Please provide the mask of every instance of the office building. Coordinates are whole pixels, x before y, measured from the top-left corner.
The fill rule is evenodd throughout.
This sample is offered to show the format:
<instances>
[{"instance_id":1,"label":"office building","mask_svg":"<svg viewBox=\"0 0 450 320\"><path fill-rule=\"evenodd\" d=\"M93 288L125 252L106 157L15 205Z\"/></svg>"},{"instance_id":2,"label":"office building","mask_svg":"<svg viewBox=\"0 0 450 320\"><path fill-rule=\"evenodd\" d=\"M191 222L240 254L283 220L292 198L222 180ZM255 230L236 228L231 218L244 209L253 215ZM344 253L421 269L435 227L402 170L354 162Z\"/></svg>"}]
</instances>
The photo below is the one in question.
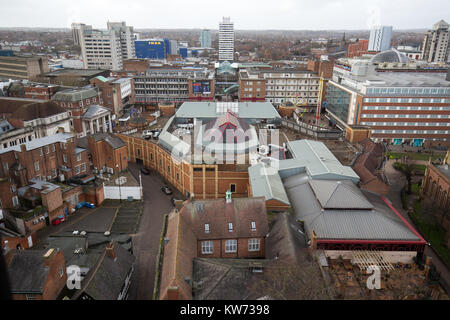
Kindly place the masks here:
<instances>
[{"instance_id":1,"label":"office building","mask_svg":"<svg viewBox=\"0 0 450 320\"><path fill-rule=\"evenodd\" d=\"M136 103L151 103L163 101L177 103L186 102L192 100L200 101L205 100L213 100L214 96L214 73L204 68L151 68L144 74L134 77L135 99Z\"/></svg>"},{"instance_id":2,"label":"office building","mask_svg":"<svg viewBox=\"0 0 450 320\"><path fill-rule=\"evenodd\" d=\"M347 48L347 57L350 58L362 56L362 55L367 53L368 50L369 40L367 40L361 39L354 43L349 44Z\"/></svg>"},{"instance_id":3,"label":"office building","mask_svg":"<svg viewBox=\"0 0 450 320\"><path fill-rule=\"evenodd\" d=\"M126 22L122 21L123 22L107 22L107 26L108 30L114 31L120 35L120 39L122 54L122 59L131 59L136 58L134 40L135 42L133 27L131 26L126 26Z\"/></svg>"},{"instance_id":4,"label":"office building","mask_svg":"<svg viewBox=\"0 0 450 320\"><path fill-rule=\"evenodd\" d=\"M33 80L38 76L42 74L50 71L47 58L34 56L35 57L9 56L0 56L0 78L27 80Z\"/></svg>"},{"instance_id":5,"label":"office building","mask_svg":"<svg viewBox=\"0 0 450 320\"><path fill-rule=\"evenodd\" d=\"M373 28L372 28L370 32L369 42L368 47L368 51L379 52L388 50L391 46L392 26L377 26Z\"/></svg>"},{"instance_id":6,"label":"office building","mask_svg":"<svg viewBox=\"0 0 450 320\"><path fill-rule=\"evenodd\" d=\"M405 65L411 64L405 54L393 49L378 54L370 59L340 59L335 62L333 78L328 84L327 95L327 115L338 127L348 132L352 130L352 126L363 125L371 128L371 136L373 140L384 141L395 144L407 143L416 146L448 145L450 129L450 83L446 78L446 70L423 70L403 67Z\"/></svg>"},{"instance_id":7,"label":"office building","mask_svg":"<svg viewBox=\"0 0 450 320\"><path fill-rule=\"evenodd\" d=\"M103 101L103 107L104 107L110 110L112 114L119 116L122 110L127 106L134 103L134 82L132 78L121 78L111 77L107 78L100 76L94 78L90 80L91 85L100 89L101 96Z\"/></svg>"},{"instance_id":8,"label":"office building","mask_svg":"<svg viewBox=\"0 0 450 320\"><path fill-rule=\"evenodd\" d=\"M228 61L232 62L234 59L234 24L229 17L223 17L223 21L219 25L219 61Z\"/></svg>"},{"instance_id":9,"label":"office building","mask_svg":"<svg viewBox=\"0 0 450 320\"><path fill-rule=\"evenodd\" d=\"M72 24L72 31L75 39L79 39L83 59L84 69L96 69L121 70L123 65L123 59L135 58L134 37L133 27L127 26L125 22L108 22L106 31L102 30L93 29L92 26L79 23Z\"/></svg>"},{"instance_id":10,"label":"office building","mask_svg":"<svg viewBox=\"0 0 450 320\"><path fill-rule=\"evenodd\" d=\"M433 29L428 31L425 36L423 41L422 48L422 57L424 61L431 62L447 62L449 57L449 24L444 21L445 20L441 20L433 25Z\"/></svg>"},{"instance_id":11,"label":"office building","mask_svg":"<svg viewBox=\"0 0 450 320\"><path fill-rule=\"evenodd\" d=\"M71 27L72 31L72 36L75 44L79 46L81 46L81 41L82 43L80 36L81 35L80 31L84 26L85 28L86 24L80 23L72 23Z\"/></svg>"},{"instance_id":12,"label":"office building","mask_svg":"<svg viewBox=\"0 0 450 320\"><path fill-rule=\"evenodd\" d=\"M200 41L202 49L203 48L211 48L211 31L207 29L201 31Z\"/></svg>"}]
</instances>

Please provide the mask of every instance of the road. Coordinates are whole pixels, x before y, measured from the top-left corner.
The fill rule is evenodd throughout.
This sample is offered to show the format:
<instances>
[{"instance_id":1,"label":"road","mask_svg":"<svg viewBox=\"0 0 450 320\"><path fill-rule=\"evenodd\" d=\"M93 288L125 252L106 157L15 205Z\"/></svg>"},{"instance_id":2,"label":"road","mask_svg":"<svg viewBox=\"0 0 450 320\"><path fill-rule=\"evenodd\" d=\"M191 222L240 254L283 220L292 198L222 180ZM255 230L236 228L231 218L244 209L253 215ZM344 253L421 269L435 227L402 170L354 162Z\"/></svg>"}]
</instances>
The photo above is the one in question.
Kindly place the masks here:
<instances>
[{"instance_id":1,"label":"road","mask_svg":"<svg viewBox=\"0 0 450 320\"><path fill-rule=\"evenodd\" d=\"M136 257L135 270L131 280L128 297L129 300L151 300L153 295L156 261L157 254L159 247L159 242L161 234L164 214L169 213L173 207L170 200L172 196L163 194L159 187L165 183L162 178L154 172L149 175L142 175L142 180L144 196L144 207L137 233L133 238L133 252ZM140 166L130 162L128 167L132 174L138 179ZM174 196L181 199L180 195L174 191Z\"/></svg>"},{"instance_id":2,"label":"road","mask_svg":"<svg viewBox=\"0 0 450 320\"><path fill-rule=\"evenodd\" d=\"M417 230L418 229L414 224L410 218L407 213L402 207L400 192L403 187L406 183L406 179L402 173L392 167L394 162L395 164L395 160L388 160L384 168L385 175L389 178L390 188L388 196L389 199L397 210L406 220L411 225ZM449 288L450 282L450 271L447 267L430 247L426 246L424 254L432 258L433 263L443 279L447 284L447 289Z\"/></svg>"}]
</instances>

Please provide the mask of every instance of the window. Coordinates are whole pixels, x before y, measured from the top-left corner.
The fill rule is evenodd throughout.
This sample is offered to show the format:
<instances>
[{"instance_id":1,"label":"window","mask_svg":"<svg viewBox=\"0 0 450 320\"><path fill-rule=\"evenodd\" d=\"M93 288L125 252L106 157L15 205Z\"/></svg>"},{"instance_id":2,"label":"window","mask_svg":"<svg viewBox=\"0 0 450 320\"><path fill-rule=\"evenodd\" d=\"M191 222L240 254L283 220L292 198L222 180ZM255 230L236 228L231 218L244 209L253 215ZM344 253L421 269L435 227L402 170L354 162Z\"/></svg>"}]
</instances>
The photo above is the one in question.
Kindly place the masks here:
<instances>
[{"instance_id":1,"label":"window","mask_svg":"<svg viewBox=\"0 0 450 320\"><path fill-rule=\"evenodd\" d=\"M35 300L35 295L31 294L26 294L26 300Z\"/></svg>"},{"instance_id":2,"label":"window","mask_svg":"<svg viewBox=\"0 0 450 320\"><path fill-rule=\"evenodd\" d=\"M203 241L202 244L202 254L212 254L213 252L213 242L211 241Z\"/></svg>"},{"instance_id":3,"label":"window","mask_svg":"<svg viewBox=\"0 0 450 320\"><path fill-rule=\"evenodd\" d=\"M232 223L228 223L228 230L229 232L233 232L233 224Z\"/></svg>"},{"instance_id":4,"label":"window","mask_svg":"<svg viewBox=\"0 0 450 320\"><path fill-rule=\"evenodd\" d=\"M39 171L39 162L35 162L34 165L34 167L35 171Z\"/></svg>"},{"instance_id":5,"label":"window","mask_svg":"<svg viewBox=\"0 0 450 320\"><path fill-rule=\"evenodd\" d=\"M75 174L79 174L80 172L80 166L76 166L78 167L75 167Z\"/></svg>"},{"instance_id":6,"label":"window","mask_svg":"<svg viewBox=\"0 0 450 320\"><path fill-rule=\"evenodd\" d=\"M81 161L81 153L78 153L76 157L77 162L78 161Z\"/></svg>"},{"instance_id":7,"label":"window","mask_svg":"<svg viewBox=\"0 0 450 320\"><path fill-rule=\"evenodd\" d=\"M13 196L15 197L12 197L13 206L16 207L20 204L19 203L18 196Z\"/></svg>"},{"instance_id":8,"label":"window","mask_svg":"<svg viewBox=\"0 0 450 320\"><path fill-rule=\"evenodd\" d=\"M251 223L251 230L254 231L256 230L256 224L253 220Z\"/></svg>"},{"instance_id":9,"label":"window","mask_svg":"<svg viewBox=\"0 0 450 320\"><path fill-rule=\"evenodd\" d=\"M65 154L63 154L63 162L66 163L67 163L67 155Z\"/></svg>"},{"instance_id":10,"label":"window","mask_svg":"<svg viewBox=\"0 0 450 320\"><path fill-rule=\"evenodd\" d=\"M249 239L248 246L248 250L251 251L259 251L260 249L260 239Z\"/></svg>"},{"instance_id":11,"label":"window","mask_svg":"<svg viewBox=\"0 0 450 320\"><path fill-rule=\"evenodd\" d=\"M81 172L85 172L86 170L86 165L84 162L81 166Z\"/></svg>"},{"instance_id":12,"label":"window","mask_svg":"<svg viewBox=\"0 0 450 320\"><path fill-rule=\"evenodd\" d=\"M42 156L43 154L42 148L40 148L39 151L39 155Z\"/></svg>"},{"instance_id":13,"label":"window","mask_svg":"<svg viewBox=\"0 0 450 320\"><path fill-rule=\"evenodd\" d=\"M15 193L16 191L16 186L15 185L11 185L11 189L10 187L11 193Z\"/></svg>"},{"instance_id":14,"label":"window","mask_svg":"<svg viewBox=\"0 0 450 320\"><path fill-rule=\"evenodd\" d=\"M226 240L225 245L225 252L228 253L233 253L237 251L237 240Z\"/></svg>"},{"instance_id":15,"label":"window","mask_svg":"<svg viewBox=\"0 0 450 320\"><path fill-rule=\"evenodd\" d=\"M230 190L232 193L236 192L236 188L235 184L230 184Z\"/></svg>"},{"instance_id":16,"label":"window","mask_svg":"<svg viewBox=\"0 0 450 320\"><path fill-rule=\"evenodd\" d=\"M210 231L210 225L209 224L205 224L205 233L209 233Z\"/></svg>"}]
</instances>

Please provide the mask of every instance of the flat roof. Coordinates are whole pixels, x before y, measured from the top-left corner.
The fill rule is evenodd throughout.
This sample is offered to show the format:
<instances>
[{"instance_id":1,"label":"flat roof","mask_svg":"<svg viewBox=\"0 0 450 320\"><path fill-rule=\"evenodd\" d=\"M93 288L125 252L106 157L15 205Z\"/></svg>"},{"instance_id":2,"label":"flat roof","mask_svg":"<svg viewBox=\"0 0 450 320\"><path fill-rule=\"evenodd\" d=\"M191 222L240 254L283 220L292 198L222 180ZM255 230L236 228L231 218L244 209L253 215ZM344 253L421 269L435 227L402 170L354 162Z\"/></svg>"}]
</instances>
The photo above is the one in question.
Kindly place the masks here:
<instances>
[{"instance_id":1,"label":"flat roof","mask_svg":"<svg viewBox=\"0 0 450 320\"><path fill-rule=\"evenodd\" d=\"M74 137L73 134L69 133L58 133L53 135L41 138L35 139L31 141L24 143L25 146L27 151L42 147L51 144L59 142L66 142L66 140ZM10 147L6 148L0 150L0 154L3 154L10 151L16 151L20 152L22 150L21 149L20 145Z\"/></svg>"}]
</instances>

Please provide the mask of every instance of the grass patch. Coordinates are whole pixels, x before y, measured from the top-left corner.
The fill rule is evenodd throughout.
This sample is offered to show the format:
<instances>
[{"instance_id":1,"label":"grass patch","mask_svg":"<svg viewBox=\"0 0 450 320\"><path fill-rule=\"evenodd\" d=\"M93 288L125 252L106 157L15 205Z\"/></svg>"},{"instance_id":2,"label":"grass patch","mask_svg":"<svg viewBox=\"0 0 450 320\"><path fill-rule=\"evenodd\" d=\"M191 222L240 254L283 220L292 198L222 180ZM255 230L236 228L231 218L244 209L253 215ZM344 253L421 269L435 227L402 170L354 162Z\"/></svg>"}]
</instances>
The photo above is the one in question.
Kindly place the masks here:
<instances>
[{"instance_id":1,"label":"grass patch","mask_svg":"<svg viewBox=\"0 0 450 320\"><path fill-rule=\"evenodd\" d=\"M430 242L433 248L439 255L444 263L450 268L450 250L446 246L446 233L443 227L439 224L431 217L424 213L423 213L420 201L416 200L413 206L415 210L409 214L414 223L421 233L423 235L426 237L428 242Z\"/></svg>"},{"instance_id":2,"label":"grass patch","mask_svg":"<svg viewBox=\"0 0 450 320\"><path fill-rule=\"evenodd\" d=\"M385 154L390 157L388 158L391 159L403 159L406 155L408 159L415 160L419 160L428 161L431 156L432 160L436 160L445 156L441 154L433 154L426 153L408 152L404 153L394 152L389 152Z\"/></svg>"},{"instance_id":3,"label":"grass patch","mask_svg":"<svg viewBox=\"0 0 450 320\"><path fill-rule=\"evenodd\" d=\"M416 184L412 184L411 187L411 192L414 194L419 195L420 187L418 184L419 183L414 183Z\"/></svg>"},{"instance_id":4,"label":"grass patch","mask_svg":"<svg viewBox=\"0 0 450 320\"><path fill-rule=\"evenodd\" d=\"M416 164L412 164L412 167L415 175L424 175L424 174L426 170L426 166L424 165ZM405 169L406 167L404 163L399 162L395 162L393 165L394 169L401 171L405 171Z\"/></svg>"}]
</instances>

